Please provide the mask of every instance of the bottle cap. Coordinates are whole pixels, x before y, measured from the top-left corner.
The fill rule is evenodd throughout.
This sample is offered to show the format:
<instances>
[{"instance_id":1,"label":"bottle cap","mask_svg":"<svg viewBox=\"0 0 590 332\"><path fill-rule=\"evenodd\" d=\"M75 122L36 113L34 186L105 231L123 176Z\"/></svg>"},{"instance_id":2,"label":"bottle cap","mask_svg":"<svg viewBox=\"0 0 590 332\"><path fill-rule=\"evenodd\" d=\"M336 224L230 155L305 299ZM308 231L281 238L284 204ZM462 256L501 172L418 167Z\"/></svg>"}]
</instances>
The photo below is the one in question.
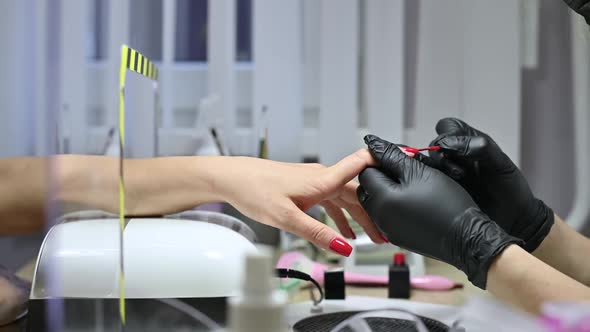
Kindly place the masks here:
<instances>
[{"instance_id":1,"label":"bottle cap","mask_svg":"<svg viewBox=\"0 0 590 332\"><path fill-rule=\"evenodd\" d=\"M405 254L401 252L397 252L399 253L395 253L393 259L394 265L405 265Z\"/></svg>"},{"instance_id":2,"label":"bottle cap","mask_svg":"<svg viewBox=\"0 0 590 332\"><path fill-rule=\"evenodd\" d=\"M274 276L272 273L272 263L270 254L264 251L259 251L261 252L248 254L246 258L244 277L242 287L244 292L246 292L259 295L272 293Z\"/></svg>"}]
</instances>

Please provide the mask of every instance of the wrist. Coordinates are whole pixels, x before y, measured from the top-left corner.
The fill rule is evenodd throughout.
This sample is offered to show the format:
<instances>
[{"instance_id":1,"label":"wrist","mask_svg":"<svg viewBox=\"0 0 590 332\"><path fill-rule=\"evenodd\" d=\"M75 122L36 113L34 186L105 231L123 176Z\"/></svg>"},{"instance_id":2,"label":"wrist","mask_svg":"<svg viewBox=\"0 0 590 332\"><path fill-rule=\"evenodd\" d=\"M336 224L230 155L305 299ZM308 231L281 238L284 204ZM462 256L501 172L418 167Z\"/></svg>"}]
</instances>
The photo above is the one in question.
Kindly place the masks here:
<instances>
[{"instance_id":1,"label":"wrist","mask_svg":"<svg viewBox=\"0 0 590 332\"><path fill-rule=\"evenodd\" d=\"M272 161L249 157L237 156L227 157L229 156L221 156L219 157L204 157L209 159L207 163L201 163L201 170L204 174L206 185L211 196L215 199L214 202L223 202L235 204L237 200L242 200L244 195L244 190L253 184L248 184L257 173L264 172L262 169L265 163L272 163Z\"/></svg>"},{"instance_id":2,"label":"wrist","mask_svg":"<svg viewBox=\"0 0 590 332\"><path fill-rule=\"evenodd\" d=\"M541 200L534 198L534 204L532 204L533 208L530 214L532 217L527 222L521 223L523 227L522 229L512 232L511 233L525 241L524 249L530 253L531 253L537 249L549 234L554 223L554 212Z\"/></svg>"},{"instance_id":3,"label":"wrist","mask_svg":"<svg viewBox=\"0 0 590 332\"><path fill-rule=\"evenodd\" d=\"M500 283L504 283L506 279L518 279L520 275L526 273L526 271L520 269L518 264L514 264L514 260L519 261L518 256L527 255L523 248L515 244L510 244L493 259L487 272L488 288L490 291L494 291L496 285ZM506 272L510 270L510 274Z\"/></svg>"},{"instance_id":4,"label":"wrist","mask_svg":"<svg viewBox=\"0 0 590 332\"><path fill-rule=\"evenodd\" d=\"M539 260L523 249L516 246L509 246L495 259L488 272L489 291L501 300L514 304L532 313L538 313L543 303L556 301L560 302L587 301L590 297L590 290L586 287Z\"/></svg>"},{"instance_id":5,"label":"wrist","mask_svg":"<svg viewBox=\"0 0 590 332\"><path fill-rule=\"evenodd\" d=\"M590 241L582 235L577 232L568 225L556 215L554 216L555 221L548 234L532 254L537 258L561 272L590 287L590 268L586 263L586 257L579 253L590 252Z\"/></svg>"},{"instance_id":6,"label":"wrist","mask_svg":"<svg viewBox=\"0 0 590 332\"><path fill-rule=\"evenodd\" d=\"M462 258L462 269L466 274L469 280L477 287L482 289L486 289L487 281L487 277L490 267L495 260L508 246L513 245L522 246L525 242L508 234L485 214L477 208L469 208L460 218L463 220L458 225L459 234L455 237L461 240L459 251L457 256Z\"/></svg>"},{"instance_id":7,"label":"wrist","mask_svg":"<svg viewBox=\"0 0 590 332\"><path fill-rule=\"evenodd\" d=\"M201 192L205 189L207 193L207 202L229 202L231 199L231 184L234 183L234 175L237 170L235 166L237 164L235 160L242 157L216 157L194 157L194 161L190 165L191 179L195 179L190 183L196 191Z\"/></svg>"}]
</instances>

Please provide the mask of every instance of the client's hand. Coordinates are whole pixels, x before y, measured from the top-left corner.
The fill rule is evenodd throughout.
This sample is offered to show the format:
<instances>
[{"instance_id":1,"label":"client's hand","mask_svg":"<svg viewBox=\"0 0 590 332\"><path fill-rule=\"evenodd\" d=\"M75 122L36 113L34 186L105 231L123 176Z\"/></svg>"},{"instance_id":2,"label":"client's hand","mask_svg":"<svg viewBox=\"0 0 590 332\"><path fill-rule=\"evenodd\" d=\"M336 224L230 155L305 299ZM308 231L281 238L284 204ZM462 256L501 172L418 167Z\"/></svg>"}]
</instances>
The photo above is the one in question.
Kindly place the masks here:
<instances>
[{"instance_id":1,"label":"client's hand","mask_svg":"<svg viewBox=\"0 0 590 332\"><path fill-rule=\"evenodd\" d=\"M358 189L359 200L371 218L386 235L393 244L446 262L465 272L471 282L478 287L485 289L488 269L495 258L511 243L517 243L521 241L505 233L502 229L480 210L468 193L458 184L441 172L407 156L394 144L379 139L379 145L373 144L371 151L380 164L380 168L368 168L360 174L359 179L361 185Z\"/></svg>"},{"instance_id":2,"label":"client's hand","mask_svg":"<svg viewBox=\"0 0 590 332\"><path fill-rule=\"evenodd\" d=\"M325 167L318 164L296 164L242 157L231 158L235 163L228 167L225 178L217 185L225 200L250 218L295 234L302 237L324 249L330 249L344 256L350 255L352 248L336 231L305 214L304 211L317 204L321 204L335 221L342 235L351 238L355 237L341 209L347 210L350 214L364 229L375 243L384 243L383 235L379 232L360 205L356 196L357 183L351 180L374 161L367 150L363 149L343 159L332 167Z\"/></svg>"}]
</instances>

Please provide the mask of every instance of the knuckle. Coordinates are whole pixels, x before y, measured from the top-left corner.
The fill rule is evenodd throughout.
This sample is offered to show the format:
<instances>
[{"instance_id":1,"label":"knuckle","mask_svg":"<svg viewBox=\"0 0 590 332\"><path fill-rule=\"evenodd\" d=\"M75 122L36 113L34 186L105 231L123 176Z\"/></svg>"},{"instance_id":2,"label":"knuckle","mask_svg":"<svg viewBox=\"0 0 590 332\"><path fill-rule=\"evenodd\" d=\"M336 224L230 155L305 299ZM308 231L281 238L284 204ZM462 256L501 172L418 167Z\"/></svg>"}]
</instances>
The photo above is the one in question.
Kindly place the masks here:
<instances>
[{"instance_id":1,"label":"knuckle","mask_svg":"<svg viewBox=\"0 0 590 332\"><path fill-rule=\"evenodd\" d=\"M308 163L309 167L316 169L322 169L326 168L325 166L319 163Z\"/></svg>"},{"instance_id":2,"label":"knuckle","mask_svg":"<svg viewBox=\"0 0 590 332\"><path fill-rule=\"evenodd\" d=\"M283 206L281 210L281 214L285 220L290 220L294 218L296 214L296 208L289 206Z\"/></svg>"},{"instance_id":3,"label":"knuckle","mask_svg":"<svg viewBox=\"0 0 590 332\"><path fill-rule=\"evenodd\" d=\"M309 233L311 239L315 241L318 241L327 236L327 231L324 226L318 223L315 224L317 225L314 225L310 226Z\"/></svg>"},{"instance_id":4,"label":"knuckle","mask_svg":"<svg viewBox=\"0 0 590 332\"><path fill-rule=\"evenodd\" d=\"M277 207L276 212L271 214L270 217L275 220L276 225L277 224L282 226L280 227L286 230L290 231L294 229L294 225L293 220L296 214L296 208L292 207L287 204L282 204Z\"/></svg>"},{"instance_id":5,"label":"knuckle","mask_svg":"<svg viewBox=\"0 0 590 332\"><path fill-rule=\"evenodd\" d=\"M315 187L320 193L324 193L324 194L329 192L331 187L330 183L335 181L338 179L333 178L333 174L327 173L326 176L321 178L316 182Z\"/></svg>"}]
</instances>

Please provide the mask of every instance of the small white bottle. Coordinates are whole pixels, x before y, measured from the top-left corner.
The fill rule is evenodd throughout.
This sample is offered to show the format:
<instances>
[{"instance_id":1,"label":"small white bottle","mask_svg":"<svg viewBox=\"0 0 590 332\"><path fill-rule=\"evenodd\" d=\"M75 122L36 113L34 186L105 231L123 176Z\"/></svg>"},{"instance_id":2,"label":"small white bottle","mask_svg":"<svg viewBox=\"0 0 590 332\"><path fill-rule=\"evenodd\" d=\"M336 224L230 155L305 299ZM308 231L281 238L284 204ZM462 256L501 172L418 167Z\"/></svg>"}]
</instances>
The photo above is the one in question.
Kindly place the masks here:
<instances>
[{"instance_id":1,"label":"small white bottle","mask_svg":"<svg viewBox=\"0 0 590 332\"><path fill-rule=\"evenodd\" d=\"M287 300L287 294L277 288L277 281L274 275L271 255L267 253L262 252L247 255L245 265L245 270L241 293L240 295L229 299L229 319L228 330L231 332L289 332L289 327L285 320L285 308Z\"/></svg>"}]
</instances>

